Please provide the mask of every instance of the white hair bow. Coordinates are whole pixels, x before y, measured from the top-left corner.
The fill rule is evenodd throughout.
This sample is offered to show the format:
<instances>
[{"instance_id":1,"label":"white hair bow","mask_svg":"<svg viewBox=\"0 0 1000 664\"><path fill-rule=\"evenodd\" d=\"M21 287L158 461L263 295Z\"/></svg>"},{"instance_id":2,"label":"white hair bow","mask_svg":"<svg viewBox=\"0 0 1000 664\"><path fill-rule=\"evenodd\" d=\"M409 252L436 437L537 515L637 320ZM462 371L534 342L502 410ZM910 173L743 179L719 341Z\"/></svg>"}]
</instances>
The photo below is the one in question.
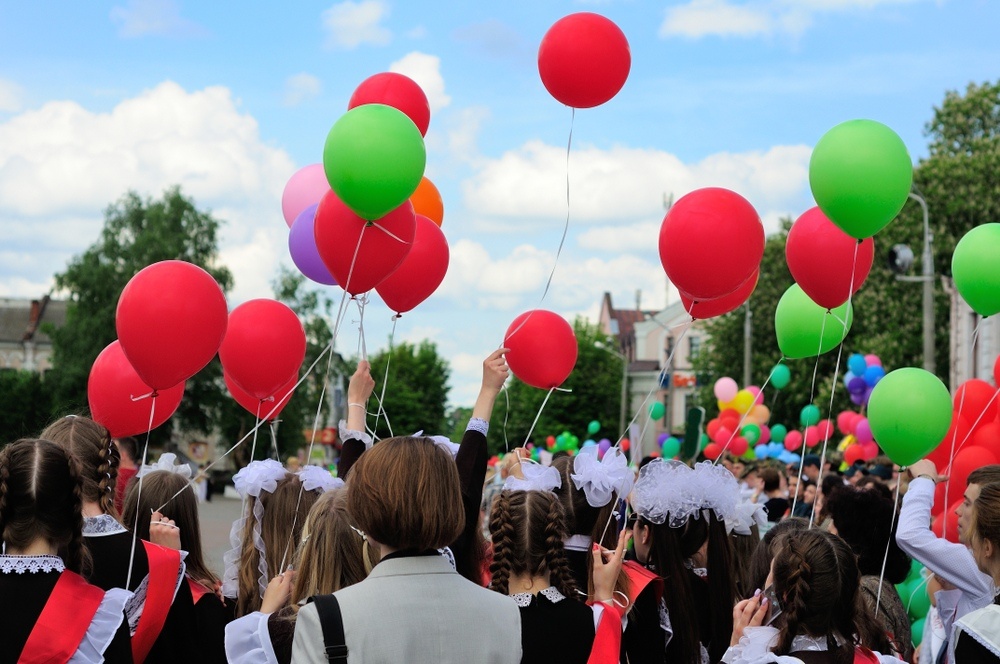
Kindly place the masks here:
<instances>
[{"instance_id":1,"label":"white hair bow","mask_svg":"<svg viewBox=\"0 0 1000 664\"><path fill-rule=\"evenodd\" d=\"M521 462L521 467L523 478L518 478L512 475L508 476L503 487L503 491L544 491L553 492L557 488L561 488L561 476L556 468L549 466L544 466L534 463Z\"/></svg>"},{"instance_id":2,"label":"white hair bow","mask_svg":"<svg viewBox=\"0 0 1000 664\"><path fill-rule=\"evenodd\" d=\"M344 480L333 477L329 471L319 466L313 465L306 465L299 470L297 474L305 490L310 491L320 490L326 492L340 488L344 486Z\"/></svg>"},{"instance_id":3,"label":"white hair bow","mask_svg":"<svg viewBox=\"0 0 1000 664\"><path fill-rule=\"evenodd\" d=\"M446 450L454 458L456 457L460 446L444 436L430 436L424 435L423 430L413 433L413 437L422 437L429 438L435 442L440 447Z\"/></svg>"},{"instance_id":4,"label":"white hair bow","mask_svg":"<svg viewBox=\"0 0 1000 664\"><path fill-rule=\"evenodd\" d=\"M177 474L187 479L191 478L193 472L189 464L177 462L177 456L173 453L163 453L155 464L144 464L137 473L137 477L142 477L154 471L165 471Z\"/></svg>"},{"instance_id":5,"label":"white hair bow","mask_svg":"<svg viewBox=\"0 0 1000 664\"><path fill-rule=\"evenodd\" d=\"M751 526L756 523L759 529L765 526L767 521L766 512L762 503L753 503L748 501L737 505L731 516L725 519L727 532L743 536L747 536L751 535Z\"/></svg>"},{"instance_id":6,"label":"white hair bow","mask_svg":"<svg viewBox=\"0 0 1000 664\"><path fill-rule=\"evenodd\" d=\"M630 492L634 483L634 473L628 466L625 456L618 448L610 448L600 462L593 454L577 454L574 459L574 472L571 477L577 489L583 491L590 506L600 508L611 502L614 494L621 498L626 497Z\"/></svg>"}]
</instances>

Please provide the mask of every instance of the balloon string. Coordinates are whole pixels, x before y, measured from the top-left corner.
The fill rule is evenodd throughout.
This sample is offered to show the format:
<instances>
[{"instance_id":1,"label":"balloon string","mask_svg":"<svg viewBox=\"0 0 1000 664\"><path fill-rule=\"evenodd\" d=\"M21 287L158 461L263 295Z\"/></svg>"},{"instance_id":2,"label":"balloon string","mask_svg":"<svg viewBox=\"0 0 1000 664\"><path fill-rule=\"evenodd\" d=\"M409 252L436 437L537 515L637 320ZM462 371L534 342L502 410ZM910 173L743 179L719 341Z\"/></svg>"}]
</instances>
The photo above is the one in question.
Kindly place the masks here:
<instances>
[{"instance_id":1,"label":"balloon string","mask_svg":"<svg viewBox=\"0 0 1000 664\"><path fill-rule=\"evenodd\" d=\"M501 391L505 397L505 411L504 415L503 428L502 427L505 449L505 453L509 453L510 450L509 445L507 430L510 408L510 400L507 385L504 385Z\"/></svg>"},{"instance_id":2,"label":"balloon string","mask_svg":"<svg viewBox=\"0 0 1000 664\"><path fill-rule=\"evenodd\" d=\"M373 221L369 223L371 226L380 230L391 238L405 245L409 245L413 242L408 242L399 237L381 225L377 221Z\"/></svg>"},{"instance_id":3,"label":"balloon string","mask_svg":"<svg viewBox=\"0 0 1000 664\"><path fill-rule=\"evenodd\" d=\"M961 451L962 447L970 440L977 426L991 406L1000 396L1000 388L994 392L994 393L985 406L983 411L979 415L955 450L955 454ZM945 472L950 478L951 467L951 462L946 469Z\"/></svg>"},{"instance_id":4,"label":"balloon string","mask_svg":"<svg viewBox=\"0 0 1000 664\"><path fill-rule=\"evenodd\" d=\"M346 293L350 287L353 273L359 253L365 232L369 226L366 224L359 235L358 241L351 259L347 278L343 287ZM334 335L334 340L337 338Z\"/></svg>"},{"instance_id":5,"label":"balloon string","mask_svg":"<svg viewBox=\"0 0 1000 664\"><path fill-rule=\"evenodd\" d=\"M812 379L809 403L810 405L814 401L816 393L816 387L818 371L818 367L822 353L823 342L825 334L825 329L827 317L825 312L822 317L821 330L817 352Z\"/></svg>"},{"instance_id":6,"label":"balloon string","mask_svg":"<svg viewBox=\"0 0 1000 664\"><path fill-rule=\"evenodd\" d=\"M398 317L394 315L388 346L388 352L386 356L386 364L381 392L378 398L378 408L373 431L377 429L380 417L384 412L386 416L386 422L391 436L393 435L388 416L384 408L384 401L386 390L388 383L389 370L393 351L394 337Z\"/></svg>"},{"instance_id":7,"label":"balloon string","mask_svg":"<svg viewBox=\"0 0 1000 664\"><path fill-rule=\"evenodd\" d=\"M277 432L278 420L271 420L269 429L274 453L276 461L281 461L280 454L277 441Z\"/></svg>"},{"instance_id":8,"label":"balloon string","mask_svg":"<svg viewBox=\"0 0 1000 664\"><path fill-rule=\"evenodd\" d=\"M254 460L256 453L256 448L258 433L261 423L260 411L262 402L258 400L257 410L255 416L255 425L252 430L253 434L250 461Z\"/></svg>"},{"instance_id":9,"label":"balloon string","mask_svg":"<svg viewBox=\"0 0 1000 664\"><path fill-rule=\"evenodd\" d=\"M537 413L525 439L525 445L531 438L531 436L549 399L556 388L553 387L549 389Z\"/></svg>"},{"instance_id":10,"label":"balloon string","mask_svg":"<svg viewBox=\"0 0 1000 664\"><path fill-rule=\"evenodd\" d=\"M137 541L138 527L138 521L141 510L137 509L141 503L141 497L144 474L140 473L138 476L138 481L136 501L136 513L133 525L131 546L128 569L125 588L127 591L131 586L131 580ZM155 415L155 407L157 394L155 390L149 395L151 399L150 408L150 412L140 468L144 467L147 463L148 448Z\"/></svg>"},{"instance_id":11,"label":"balloon string","mask_svg":"<svg viewBox=\"0 0 1000 664\"><path fill-rule=\"evenodd\" d=\"M952 443L947 468L948 478L945 482L945 509L947 510L949 504L951 479L950 472L955 457L961 446L956 450L956 442L958 431L957 422L952 436ZM975 356L975 350L978 340L982 324L985 319L981 317L974 330L971 348L970 349L970 365L974 375L976 367L972 366ZM961 390L961 395L959 400L958 417L962 416L964 409L965 398L967 390ZM946 537L947 519L943 519L942 537ZM966 435L966 440L970 435L975 426L974 424ZM962 445L966 442L963 438ZM978 417L981 419L983 413ZM979 419L975 420L978 424Z\"/></svg>"},{"instance_id":12,"label":"balloon string","mask_svg":"<svg viewBox=\"0 0 1000 664\"><path fill-rule=\"evenodd\" d=\"M138 396L130 396L131 402L137 402L154 396L157 393L154 391Z\"/></svg>"},{"instance_id":13,"label":"balloon string","mask_svg":"<svg viewBox=\"0 0 1000 664\"><path fill-rule=\"evenodd\" d=\"M898 477L895 489L895 495L893 503L893 511L889 527L889 534L883 559L879 579L879 587L876 601L875 614L877 617L880 606L883 585L889 550L893 539L893 526L896 520L899 501L900 487L901 481ZM904 470L904 467L900 467L900 476Z\"/></svg>"}]
</instances>

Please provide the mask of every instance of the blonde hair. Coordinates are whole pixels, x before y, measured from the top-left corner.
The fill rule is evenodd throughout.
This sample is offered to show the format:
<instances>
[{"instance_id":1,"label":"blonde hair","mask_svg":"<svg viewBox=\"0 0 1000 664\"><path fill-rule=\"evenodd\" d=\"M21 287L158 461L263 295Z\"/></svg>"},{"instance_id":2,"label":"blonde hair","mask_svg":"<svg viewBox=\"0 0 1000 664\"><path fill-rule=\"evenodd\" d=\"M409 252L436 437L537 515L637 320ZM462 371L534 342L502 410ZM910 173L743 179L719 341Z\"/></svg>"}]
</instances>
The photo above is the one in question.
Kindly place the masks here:
<instances>
[{"instance_id":1,"label":"blonde hair","mask_svg":"<svg viewBox=\"0 0 1000 664\"><path fill-rule=\"evenodd\" d=\"M98 423L86 417L70 415L53 422L41 433L40 438L57 443L73 456L79 465L82 495L83 500L98 503L102 511L118 520L119 515L114 503L114 492L118 474L119 454L107 429Z\"/></svg>"}]
</instances>

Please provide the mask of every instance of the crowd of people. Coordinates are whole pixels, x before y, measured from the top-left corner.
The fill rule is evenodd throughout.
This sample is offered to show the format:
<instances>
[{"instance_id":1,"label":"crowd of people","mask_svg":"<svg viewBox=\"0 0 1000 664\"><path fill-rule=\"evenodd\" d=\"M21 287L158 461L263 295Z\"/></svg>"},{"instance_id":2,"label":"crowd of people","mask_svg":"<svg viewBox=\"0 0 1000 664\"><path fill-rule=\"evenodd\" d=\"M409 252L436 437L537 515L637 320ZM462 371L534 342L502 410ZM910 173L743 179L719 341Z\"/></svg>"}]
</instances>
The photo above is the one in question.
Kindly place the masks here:
<instances>
[{"instance_id":1,"label":"crowd of people","mask_svg":"<svg viewBox=\"0 0 1000 664\"><path fill-rule=\"evenodd\" d=\"M461 444L430 436L396 437L374 443L367 429L367 403L375 385L364 361L350 380L337 476L318 466L287 467L275 460L252 461L233 477L244 507L230 534L232 548L219 568L204 558L195 481L167 454L156 465L135 467L136 450L117 443L101 425L83 416L61 417L34 439L17 440L0 449L0 662L228 662L245 663L398 662L767 664L882 662L1000 662L1000 465L973 471L957 516L962 544L939 538L930 529L936 483L946 480L928 460L901 471L885 458L840 472L839 460L809 455L793 466L733 459L690 464L650 457L633 466L621 449L555 455L550 465L540 465L518 448L490 469L486 442L493 405L509 373L502 348L485 359L482 388ZM911 572L911 558L925 566L932 607L919 649L913 646L909 617L895 586Z\"/></svg>"}]
</instances>

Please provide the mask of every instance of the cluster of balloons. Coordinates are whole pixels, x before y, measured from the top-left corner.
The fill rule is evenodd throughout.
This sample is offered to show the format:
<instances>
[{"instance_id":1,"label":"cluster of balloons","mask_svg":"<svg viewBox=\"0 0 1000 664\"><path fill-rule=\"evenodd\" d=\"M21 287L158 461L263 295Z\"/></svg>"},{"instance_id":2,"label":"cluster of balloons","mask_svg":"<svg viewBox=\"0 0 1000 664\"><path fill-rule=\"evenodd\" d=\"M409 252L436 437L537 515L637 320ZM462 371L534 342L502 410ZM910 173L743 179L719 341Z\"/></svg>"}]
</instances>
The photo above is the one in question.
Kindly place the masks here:
<instances>
[{"instance_id":1,"label":"cluster of balloons","mask_svg":"<svg viewBox=\"0 0 1000 664\"><path fill-rule=\"evenodd\" d=\"M911 622L911 633L914 647L919 646L922 640L925 620L930 608L930 600L927 590L927 583L923 571L923 567L918 561L914 559L906 579L895 587Z\"/></svg>"},{"instance_id":2,"label":"cluster of balloons","mask_svg":"<svg viewBox=\"0 0 1000 664\"><path fill-rule=\"evenodd\" d=\"M705 457L712 459L716 458L724 451L737 456L745 456L753 446L769 442L773 436L767 424L770 418L770 410L763 403L763 395L759 387L751 385L741 389L732 377L723 377L717 380L713 388L720 410L719 416L707 422L706 432L712 443L705 447Z\"/></svg>"},{"instance_id":3,"label":"cluster of balloons","mask_svg":"<svg viewBox=\"0 0 1000 664\"><path fill-rule=\"evenodd\" d=\"M347 112L334 125L326 140L322 164L311 164L297 171L286 184L282 198L282 211L289 228L289 251L295 265L309 280L326 285L339 285L354 296L375 289L390 308L400 314L410 311L433 294L443 280L449 264L449 247L440 227L443 222L443 205L437 188L424 175L426 156L423 139L431 116L425 93L414 81L401 74L385 72L363 80L350 99Z\"/></svg>"},{"instance_id":4,"label":"cluster of balloons","mask_svg":"<svg viewBox=\"0 0 1000 664\"><path fill-rule=\"evenodd\" d=\"M886 373L878 356L873 354L862 355L858 352L849 356L847 363L848 370L845 374L843 381L850 395L851 401L856 405L866 405L870 399L871 393L876 384L884 377Z\"/></svg>"},{"instance_id":5,"label":"cluster of balloons","mask_svg":"<svg viewBox=\"0 0 1000 664\"><path fill-rule=\"evenodd\" d=\"M568 431L564 431L557 436L548 435L546 439L546 448L552 452L557 452L561 451L574 452L580 448L580 439ZM592 439L586 442L593 443Z\"/></svg>"},{"instance_id":6,"label":"cluster of balloons","mask_svg":"<svg viewBox=\"0 0 1000 664\"><path fill-rule=\"evenodd\" d=\"M868 462L873 460L879 455L879 449L875 441L868 418L861 414L853 411L842 411L836 418L837 428L840 433L844 434L845 438L841 445L845 464L852 465L860 461Z\"/></svg>"}]
</instances>

